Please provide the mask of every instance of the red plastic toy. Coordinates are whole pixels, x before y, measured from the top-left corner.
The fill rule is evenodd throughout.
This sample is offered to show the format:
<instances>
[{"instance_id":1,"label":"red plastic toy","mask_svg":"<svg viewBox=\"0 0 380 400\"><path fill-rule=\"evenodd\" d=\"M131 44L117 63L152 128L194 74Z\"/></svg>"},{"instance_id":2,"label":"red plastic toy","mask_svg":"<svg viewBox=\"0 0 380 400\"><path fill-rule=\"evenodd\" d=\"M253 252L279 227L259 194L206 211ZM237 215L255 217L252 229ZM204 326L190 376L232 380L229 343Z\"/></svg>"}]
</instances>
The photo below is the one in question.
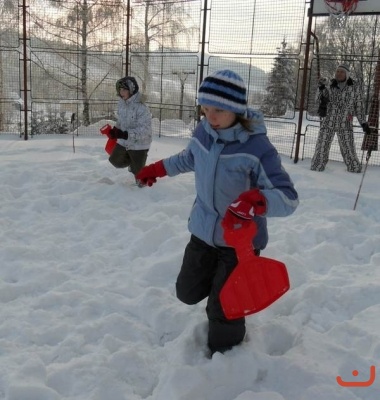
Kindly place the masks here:
<instances>
[{"instance_id":1,"label":"red plastic toy","mask_svg":"<svg viewBox=\"0 0 380 400\"><path fill-rule=\"evenodd\" d=\"M285 264L277 260L256 256L253 251L252 240L257 231L256 224L252 221L247 227L243 227L239 229L229 229L224 226L224 237L227 244L234 247L236 251L238 260L238 264L225 283L220 293L220 299L223 311L227 319L237 319L260 311L266 308L288 291L290 286L289 279Z\"/></svg>"},{"instance_id":2,"label":"red plastic toy","mask_svg":"<svg viewBox=\"0 0 380 400\"><path fill-rule=\"evenodd\" d=\"M108 137L108 139L105 146L105 151L109 154L111 154L118 140L110 137L110 132L112 128L112 126L108 124L106 124L106 125L101 128L100 127L100 132Z\"/></svg>"}]
</instances>

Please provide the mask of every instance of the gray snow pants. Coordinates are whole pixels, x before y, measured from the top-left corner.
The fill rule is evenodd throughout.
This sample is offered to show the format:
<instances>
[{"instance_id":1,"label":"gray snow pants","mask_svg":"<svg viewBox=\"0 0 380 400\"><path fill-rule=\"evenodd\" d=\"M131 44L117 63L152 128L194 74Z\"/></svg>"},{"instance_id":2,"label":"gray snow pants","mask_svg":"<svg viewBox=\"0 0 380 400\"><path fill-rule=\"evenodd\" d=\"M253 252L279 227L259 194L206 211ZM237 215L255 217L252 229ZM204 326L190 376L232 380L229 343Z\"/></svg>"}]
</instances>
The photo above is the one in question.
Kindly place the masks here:
<instances>
[{"instance_id":1,"label":"gray snow pants","mask_svg":"<svg viewBox=\"0 0 380 400\"><path fill-rule=\"evenodd\" d=\"M314 155L311 161L311 170L318 171L324 171L327 163L332 142L334 137L335 131L334 129L327 128L321 128L319 132ZM361 173L361 164L357 156L354 141L353 130L349 131L336 131L341 154L349 172Z\"/></svg>"},{"instance_id":2,"label":"gray snow pants","mask_svg":"<svg viewBox=\"0 0 380 400\"><path fill-rule=\"evenodd\" d=\"M144 167L147 159L148 150L128 150L123 146L117 143L109 158L109 162L116 168L123 168L130 167L130 171L135 175Z\"/></svg>"},{"instance_id":3,"label":"gray snow pants","mask_svg":"<svg viewBox=\"0 0 380 400\"><path fill-rule=\"evenodd\" d=\"M176 282L176 291L178 299L187 304L195 304L208 297L206 311L209 320L208 345L212 354L218 351L223 352L240 343L244 338L246 330L244 318L229 320L224 315L219 298L219 294L225 282L237 264L236 252L233 248L225 247L212 247L195 236L193 234L185 250L182 266Z\"/></svg>"}]
</instances>

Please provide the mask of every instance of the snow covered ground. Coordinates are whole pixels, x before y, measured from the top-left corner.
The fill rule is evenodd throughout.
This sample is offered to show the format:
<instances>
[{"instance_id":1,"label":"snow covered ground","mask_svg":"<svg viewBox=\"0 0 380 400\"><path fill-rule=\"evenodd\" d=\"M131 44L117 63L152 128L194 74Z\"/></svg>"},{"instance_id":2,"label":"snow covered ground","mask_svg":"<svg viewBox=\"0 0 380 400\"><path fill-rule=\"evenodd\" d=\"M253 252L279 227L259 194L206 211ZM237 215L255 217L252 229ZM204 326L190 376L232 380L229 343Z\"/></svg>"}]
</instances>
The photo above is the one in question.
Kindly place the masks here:
<instances>
[{"instance_id":1,"label":"snow covered ground","mask_svg":"<svg viewBox=\"0 0 380 400\"><path fill-rule=\"evenodd\" d=\"M269 219L270 243L262 255L286 262L291 280L291 290L269 308L247 318L248 335L244 343L223 355L217 353L211 360L206 357L207 325L203 302L194 306L183 305L175 297L175 281L190 234L187 230L187 220L194 198L193 173L162 179L152 188L140 189L133 185L133 178L127 171L115 169L108 163L102 136L75 138L75 153L71 136L36 137L27 141L2 134L0 165L0 399L15 400L372 400L380 399L380 377L376 380L376 372L380 370L380 205L379 167L368 166L357 207L352 210L363 174L349 174L342 163L331 161L323 174L309 171L310 159L295 163L284 156L283 162L294 181L300 196L300 206L292 217ZM152 162L180 151L187 143L185 139L155 138L147 161ZM337 383L337 375L345 382L363 382L362 386L342 386Z\"/></svg>"}]
</instances>

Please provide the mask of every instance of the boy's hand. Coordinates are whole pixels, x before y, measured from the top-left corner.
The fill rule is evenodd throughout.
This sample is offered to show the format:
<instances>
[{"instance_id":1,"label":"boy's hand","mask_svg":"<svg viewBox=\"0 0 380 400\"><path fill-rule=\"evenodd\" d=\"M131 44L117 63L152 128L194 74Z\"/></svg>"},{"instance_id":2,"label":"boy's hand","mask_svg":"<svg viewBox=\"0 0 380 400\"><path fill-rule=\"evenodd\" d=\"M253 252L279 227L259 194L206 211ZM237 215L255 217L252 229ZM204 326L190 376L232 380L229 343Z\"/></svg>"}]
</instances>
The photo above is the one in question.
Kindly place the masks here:
<instances>
[{"instance_id":1,"label":"boy's hand","mask_svg":"<svg viewBox=\"0 0 380 400\"><path fill-rule=\"evenodd\" d=\"M136 178L146 185L151 186L155 183L156 183L157 179L155 178L160 178L166 176L167 174L162 160L144 167L140 170L136 176Z\"/></svg>"}]
</instances>

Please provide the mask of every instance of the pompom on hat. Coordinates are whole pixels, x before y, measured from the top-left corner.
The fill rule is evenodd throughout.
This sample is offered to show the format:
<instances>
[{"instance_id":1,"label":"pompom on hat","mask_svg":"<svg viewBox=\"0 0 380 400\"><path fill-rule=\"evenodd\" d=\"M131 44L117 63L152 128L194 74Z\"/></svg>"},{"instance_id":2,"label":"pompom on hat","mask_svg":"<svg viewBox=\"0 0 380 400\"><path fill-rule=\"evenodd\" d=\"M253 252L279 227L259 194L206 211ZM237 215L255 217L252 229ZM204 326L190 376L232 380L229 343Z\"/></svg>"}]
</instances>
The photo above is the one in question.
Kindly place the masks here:
<instances>
[{"instance_id":1,"label":"pompom on hat","mask_svg":"<svg viewBox=\"0 0 380 400\"><path fill-rule=\"evenodd\" d=\"M206 77L201 84L198 93L198 104L202 106L212 106L238 114L243 115L247 111L246 87L242 78L234 72L230 70L219 70Z\"/></svg>"},{"instance_id":2,"label":"pompom on hat","mask_svg":"<svg viewBox=\"0 0 380 400\"><path fill-rule=\"evenodd\" d=\"M117 95L121 96L120 95L120 89L125 89L129 91L131 96L137 93L139 89L138 83L137 82L135 78L130 76L127 76L120 79L116 82L116 87Z\"/></svg>"}]
</instances>

